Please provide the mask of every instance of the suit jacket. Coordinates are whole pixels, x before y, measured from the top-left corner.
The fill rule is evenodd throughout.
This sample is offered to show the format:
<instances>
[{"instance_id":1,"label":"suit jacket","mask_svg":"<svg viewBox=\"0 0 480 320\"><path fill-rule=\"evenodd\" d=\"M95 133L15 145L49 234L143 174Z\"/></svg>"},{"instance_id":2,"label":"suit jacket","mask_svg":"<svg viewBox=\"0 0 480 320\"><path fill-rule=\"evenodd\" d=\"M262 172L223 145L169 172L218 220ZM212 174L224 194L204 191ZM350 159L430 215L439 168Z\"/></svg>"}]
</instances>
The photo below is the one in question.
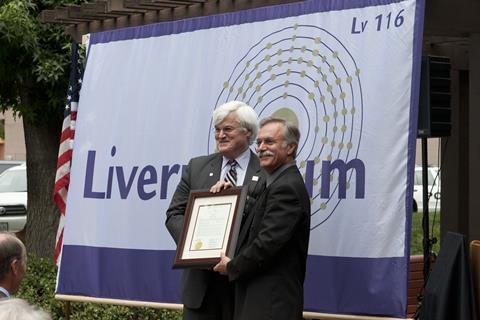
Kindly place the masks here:
<instances>
[{"instance_id":1,"label":"suit jacket","mask_svg":"<svg viewBox=\"0 0 480 320\"><path fill-rule=\"evenodd\" d=\"M227 264L227 271L229 279L235 282L235 320L274 320L289 320L302 319L303 301L303 285L305 274L310 228L310 200L301 175L296 166L291 166L281 173L265 190L259 198L240 233L237 245L237 255Z\"/></svg>"},{"instance_id":2,"label":"suit jacket","mask_svg":"<svg viewBox=\"0 0 480 320\"><path fill-rule=\"evenodd\" d=\"M222 155L218 153L191 159L186 169L183 173L167 212L166 226L176 243L178 243L184 221L184 215L188 201L190 190L208 189L218 181L220 180L222 160ZM213 271L193 269L186 269L183 274L182 283L182 301L185 306L189 308L195 309L200 307L204 298ZM263 189L265 179L257 157L252 151L250 159L246 172L243 185L248 187L248 199L244 210L248 211L248 204L253 202L254 200ZM254 175L259 177L258 181L251 181Z\"/></svg>"}]
</instances>

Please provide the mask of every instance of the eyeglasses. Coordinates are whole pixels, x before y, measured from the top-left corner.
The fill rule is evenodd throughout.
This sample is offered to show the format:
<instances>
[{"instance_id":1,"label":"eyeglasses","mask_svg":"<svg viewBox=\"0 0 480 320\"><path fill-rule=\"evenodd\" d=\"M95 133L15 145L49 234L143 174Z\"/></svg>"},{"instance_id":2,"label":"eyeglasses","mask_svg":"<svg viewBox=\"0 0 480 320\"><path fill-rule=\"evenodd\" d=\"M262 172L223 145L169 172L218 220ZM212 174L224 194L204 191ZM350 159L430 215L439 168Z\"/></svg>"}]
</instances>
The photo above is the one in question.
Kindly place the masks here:
<instances>
[{"instance_id":1,"label":"eyeglasses","mask_svg":"<svg viewBox=\"0 0 480 320\"><path fill-rule=\"evenodd\" d=\"M222 128L216 127L215 126L214 131L215 135L220 135L221 131L222 132L227 135L232 133L234 131L238 129L241 129L241 127L237 127L229 126L228 125Z\"/></svg>"}]
</instances>

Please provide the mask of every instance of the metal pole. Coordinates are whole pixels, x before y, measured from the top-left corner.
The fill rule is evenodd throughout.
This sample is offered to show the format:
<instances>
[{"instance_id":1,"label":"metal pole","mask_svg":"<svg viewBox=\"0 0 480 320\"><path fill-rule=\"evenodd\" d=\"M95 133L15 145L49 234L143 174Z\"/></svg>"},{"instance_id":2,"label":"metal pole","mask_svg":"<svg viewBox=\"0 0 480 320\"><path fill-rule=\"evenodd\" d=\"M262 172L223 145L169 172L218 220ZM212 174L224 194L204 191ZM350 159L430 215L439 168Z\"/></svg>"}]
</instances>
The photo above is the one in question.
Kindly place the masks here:
<instances>
[{"instance_id":1,"label":"metal pole","mask_svg":"<svg viewBox=\"0 0 480 320\"><path fill-rule=\"evenodd\" d=\"M426 137L421 137L422 153L422 170L423 204L423 217L422 221L423 239L424 271L423 269L424 279L424 289L427 283L430 270L430 248L429 225L429 209L428 204L429 200L428 179L428 159L427 144L428 142Z\"/></svg>"}]
</instances>

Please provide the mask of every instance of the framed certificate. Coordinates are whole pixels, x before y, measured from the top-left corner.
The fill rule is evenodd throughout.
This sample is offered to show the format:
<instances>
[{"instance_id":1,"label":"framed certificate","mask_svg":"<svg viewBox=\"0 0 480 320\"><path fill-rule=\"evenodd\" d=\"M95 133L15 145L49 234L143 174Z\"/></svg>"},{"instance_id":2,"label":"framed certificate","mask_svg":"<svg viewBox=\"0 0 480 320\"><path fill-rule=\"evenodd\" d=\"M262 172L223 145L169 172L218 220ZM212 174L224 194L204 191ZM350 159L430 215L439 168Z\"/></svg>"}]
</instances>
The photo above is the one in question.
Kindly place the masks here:
<instances>
[{"instance_id":1,"label":"framed certificate","mask_svg":"<svg viewBox=\"0 0 480 320\"><path fill-rule=\"evenodd\" d=\"M205 268L212 267L220 261L221 253L224 252L226 256L232 257L234 253L241 223L246 196L246 188L235 187L223 191L219 193L214 194L207 191L191 191L184 218L184 223L176 253L176 256L173 268L186 268L190 267Z\"/></svg>"}]
</instances>

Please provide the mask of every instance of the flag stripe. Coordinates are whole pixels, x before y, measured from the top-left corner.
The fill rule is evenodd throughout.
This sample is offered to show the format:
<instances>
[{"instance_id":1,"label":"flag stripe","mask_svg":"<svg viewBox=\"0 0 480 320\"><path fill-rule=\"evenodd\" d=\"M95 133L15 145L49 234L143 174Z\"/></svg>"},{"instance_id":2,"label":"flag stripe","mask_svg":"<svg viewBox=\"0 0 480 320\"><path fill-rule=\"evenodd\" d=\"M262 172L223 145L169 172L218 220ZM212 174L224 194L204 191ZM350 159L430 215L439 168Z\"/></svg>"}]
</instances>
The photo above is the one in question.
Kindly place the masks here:
<instances>
[{"instance_id":1,"label":"flag stripe","mask_svg":"<svg viewBox=\"0 0 480 320\"><path fill-rule=\"evenodd\" d=\"M62 126L57 164L57 169L54 190L54 200L60 212L60 219L57 233L55 251L55 262L59 265L63 242L64 222L68 192L68 188L70 180L70 173L73 145L73 141L75 133L75 123L77 115L77 111L83 66L78 54L78 45L72 42L71 57L71 62L70 77L67 95L67 103L65 109L64 118Z\"/></svg>"}]
</instances>

